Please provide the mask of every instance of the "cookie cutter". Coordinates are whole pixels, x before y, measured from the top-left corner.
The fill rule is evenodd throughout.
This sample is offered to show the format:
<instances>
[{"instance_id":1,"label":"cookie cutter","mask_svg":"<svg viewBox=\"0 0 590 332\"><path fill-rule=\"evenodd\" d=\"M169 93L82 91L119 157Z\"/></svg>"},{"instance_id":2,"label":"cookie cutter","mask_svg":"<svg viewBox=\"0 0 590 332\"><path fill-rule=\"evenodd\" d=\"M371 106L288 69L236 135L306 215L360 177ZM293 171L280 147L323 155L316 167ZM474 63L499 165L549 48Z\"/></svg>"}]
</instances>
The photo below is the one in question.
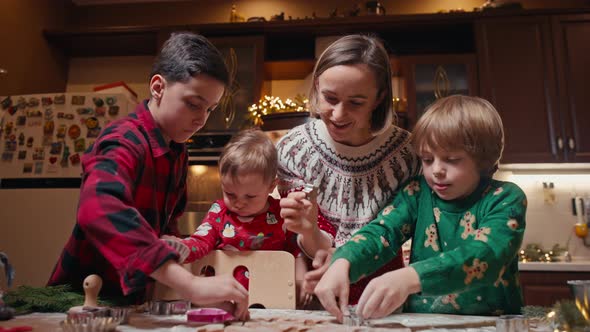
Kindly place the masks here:
<instances>
[{"instance_id":1,"label":"cookie cutter","mask_svg":"<svg viewBox=\"0 0 590 332\"><path fill-rule=\"evenodd\" d=\"M149 313L153 315L174 315L185 314L190 308L191 302L187 300L179 300L167 301L159 300L157 301L153 301L149 302L148 309Z\"/></svg>"},{"instance_id":2,"label":"cookie cutter","mask_svg":"<svg viewBox=\"0 0 590 332\"><path fill-rule=\"evenodd\" d=\"M525 316L521 315L502 315L497 319L496 324L496 332L514 332L529 331L529 325L528 320Z\"/></svg>"},{"instance_id":3,"label":"cookie cutter","mask_svg":"<svg viewBox=\"0 0 590 332\"><path fill-rule=\"evenodd\" d=\"M102 317L105 318L112 318L120 324L127 324L129 320L129 316L132 308L116 307L84 307L79 310L71 310L67 312L67 319L73 322L84 321L89 319Z\"/></svg>"},{"instance_id":4,"label":"cookie cutter","mask_svg":"<svg viewBox=\"0 0 590 332\"><path fill-rule=\"evenodd\" d=\"M365 326L365 322L362 317L357 315L355 310L357 309L354 307L349 307L349 314L343 316L343 325L348 326L354 327Z\"/></svg>"},{"instance_id":5,"label":"cookie cutter","mask_svg":"<svg viewBox=\"0 0 590 332\"><path fill-rule=\"evenodd\" d=\"M119 325L120 321L112 317L94 317L90 315L83 316L82 315L70 318L69 316L66 320L60 322L60 325L64 332L99 332L114 331L117 327Z\"/></svg>"},{"instance_id":6,"label":"cookie cutter","mask_svg":"<svg viewBox=\"0 0 590 332\"><path fill-rule=\"evenodd\" d=\"M216 308L200 308L187 311L187 322L212 323L220 323L233 320L236 318L232 314L222 309Z\"/></svg>"}]
</instances>

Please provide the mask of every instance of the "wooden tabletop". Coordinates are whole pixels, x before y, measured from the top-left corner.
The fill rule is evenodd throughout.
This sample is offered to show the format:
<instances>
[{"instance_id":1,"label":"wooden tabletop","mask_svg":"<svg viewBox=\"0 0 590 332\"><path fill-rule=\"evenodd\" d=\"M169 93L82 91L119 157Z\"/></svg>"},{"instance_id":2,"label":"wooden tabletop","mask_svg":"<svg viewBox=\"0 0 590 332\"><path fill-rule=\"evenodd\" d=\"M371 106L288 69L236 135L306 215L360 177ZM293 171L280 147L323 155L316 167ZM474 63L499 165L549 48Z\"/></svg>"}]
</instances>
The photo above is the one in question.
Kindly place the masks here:
<instances>
[{"instance_id":1,"label":"wooden tabletop","mask_svg":"<svg viewBox=\"0 0 590 332\"><path fill-rule=\"evenodd\" d=\"M188 323L185 315L156 316L143 313L132 313L128 325L119 325L115 331L147 331L202 332L225 331L229 332L268 331L288 332L307 331L397 331L402 332L435 330L472 331L495 331L496 317L446 315L436 314L395 314L382 319L365 322L365 326L353 327L342 325L335 321L334 317L324 311L284 310L273 309L250 309L251 319L247 322L234 322L228 325L218 324L202 324ZM61 331L60 322L66 318L66 314L52 313L34 313L28 315L18 316L14 319L8 321L0 322L0 327L7 328L21 326L32 326L34 331Z\"/></svg>"}]
</instances>

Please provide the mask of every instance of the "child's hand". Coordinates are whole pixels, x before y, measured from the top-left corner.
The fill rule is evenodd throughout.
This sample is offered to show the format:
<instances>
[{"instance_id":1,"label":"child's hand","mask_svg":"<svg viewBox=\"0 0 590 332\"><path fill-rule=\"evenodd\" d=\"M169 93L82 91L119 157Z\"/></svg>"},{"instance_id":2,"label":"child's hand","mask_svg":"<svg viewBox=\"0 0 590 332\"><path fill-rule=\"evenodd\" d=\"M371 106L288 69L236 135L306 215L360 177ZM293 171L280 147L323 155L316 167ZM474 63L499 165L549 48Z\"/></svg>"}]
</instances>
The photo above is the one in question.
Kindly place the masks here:
<instances>
[{"instance_id":1,"label":"child's hand","mask_svg":"<svg viewBox=\"0 0 590 332\"><path fill-rule=\"evenodd\" d=\"M386 273L370 281L360 297L356 310L357 315L364 319L375 318L381 318L390 314L404 303L409 295L421 291L419 277L413 268L407 267L390 272Z\"/></svg>"},{"instance_id":2,"label":"child's hand","mask_svg":"<svg viewBox=\"0 0 590 332\"><path fill-rule=\"evenodd\" d=\"M281 212L281 216L284 220L284 223L288 230L306 236L320 230L317 226L318 208L316 201L313 197L308 198L307 194L303 192L290 192L288 196L280 200Z\"/></svg>"},{"instance_id":3,"label":"child's hand","mask_svg":"<svg viewBox=\"0 0 590 332\"><path fill-rule=\"evenodd\" d=\"M315 293L326 310L335 316L339 322L343 323L343 316L349 314L348 307L349 288L350 288L349 274L350 264L346 259L338 259L330 266L315 288Z\"/></svg>"},{"instance_id":4,"label":"child's hand","mask_svg":"<svg viewBox=\"0 0 590 332\"><path fill-rule=\"evenodd\" d=\"M249 316L248 307L248 291L230 274L218 275L220 276L204 277L194 276L188 296L192 303L200 305L213 305L218 304L222 301L230 301L235 304L235 308L232 313L238 320L247 320Z\"/></svg>"}]
</instances>

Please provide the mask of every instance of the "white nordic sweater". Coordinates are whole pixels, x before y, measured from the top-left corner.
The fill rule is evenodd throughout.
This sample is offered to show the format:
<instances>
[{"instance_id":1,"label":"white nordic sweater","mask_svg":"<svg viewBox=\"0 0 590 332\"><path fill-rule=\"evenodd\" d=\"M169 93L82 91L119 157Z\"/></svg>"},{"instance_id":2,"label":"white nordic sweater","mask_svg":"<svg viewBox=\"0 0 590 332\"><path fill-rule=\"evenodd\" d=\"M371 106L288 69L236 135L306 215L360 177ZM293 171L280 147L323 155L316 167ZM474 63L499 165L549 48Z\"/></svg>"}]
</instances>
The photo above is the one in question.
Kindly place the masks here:
<instances>
[{"instance_id":1,"label":"white nordic sweater","mask_svg":"<svg viewBox=\"0 0 590 332\"><path fill-rule=\"evenodd\" d=\"M283 193L301 185L301 180L319 189L317 199L320 212L336 229L335 246L338 247L345 243L358 230L375 218L380 210L391 202L400 184L419 173L420 167L419 161L410 144L410 134L401 128L393 126L363 146L347 146L334 141L330 136L323 121L317 120L292 128L277 144L279 156L279 192Z\"/></svg>"}]
</instances>

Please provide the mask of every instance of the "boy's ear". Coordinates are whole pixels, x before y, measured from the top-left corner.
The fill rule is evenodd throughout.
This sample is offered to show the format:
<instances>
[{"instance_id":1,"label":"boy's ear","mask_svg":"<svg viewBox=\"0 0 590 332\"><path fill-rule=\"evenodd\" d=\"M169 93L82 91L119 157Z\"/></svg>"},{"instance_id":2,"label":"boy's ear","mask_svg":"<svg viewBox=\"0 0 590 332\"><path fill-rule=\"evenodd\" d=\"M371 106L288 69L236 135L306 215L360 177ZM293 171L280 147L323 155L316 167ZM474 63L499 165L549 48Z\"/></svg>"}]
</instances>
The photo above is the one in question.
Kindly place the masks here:
<instances>
[{"instance_id":1,"label":"boy's ear","mask_svg":"<svg viewBox=\"0 0 590 332\"><path fill-rule=\"evenodd\" d=\"M271 183L269 187L269 192L272 193L276 187L278 183L278 178L275 178Z\"/></svg>"},{"instance_id":2,"label":"boy's ear","mask_svg":"<svg viewBox=\"0 0 590 332\"><path fill-rule=\"evenodd\" d=\"M164 90L166 86L166 81L164 77L159 74L153 75L150 81L150 91L151 97L155 99L159 103L163 95Z\"/></svg>"}]
</instances>

